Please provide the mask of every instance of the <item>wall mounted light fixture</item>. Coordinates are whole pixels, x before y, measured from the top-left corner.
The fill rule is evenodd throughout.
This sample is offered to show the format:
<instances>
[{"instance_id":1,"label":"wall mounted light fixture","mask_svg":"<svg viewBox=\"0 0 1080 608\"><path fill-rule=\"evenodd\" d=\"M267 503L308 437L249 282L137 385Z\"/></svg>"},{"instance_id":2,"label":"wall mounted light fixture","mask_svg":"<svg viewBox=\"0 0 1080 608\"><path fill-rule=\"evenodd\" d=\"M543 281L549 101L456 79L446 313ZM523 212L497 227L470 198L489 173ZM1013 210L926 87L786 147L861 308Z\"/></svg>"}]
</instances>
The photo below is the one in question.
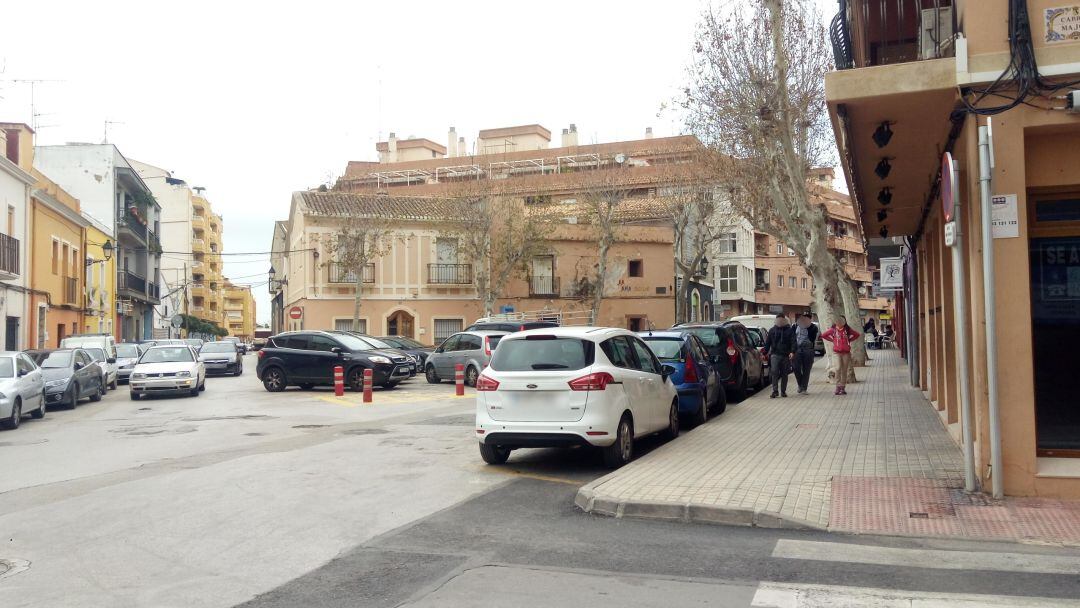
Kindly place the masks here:
<instances>
[{"instance_id":1,"label":"wall mounted light fixture","mask_svg":"<svg viewBox=\"0 0 1080 608\"><path fill-rule=\"evenodd\" d=\"M882 158L879 162L875 168L875 172L877 176L881 179L886 179L890 173L892 168L891 163L889 158Z\"/></svg>"},{"instance_id":2,"label":"wall mounted light fixture","mask_svg":"<svg viewBox=\"0 0 1080 608\"><path fill-rule=\"evenodd\" d=\"M877 200L883 205L889 205L892 200L892 196L891 187L883 187L879 192L877 196Z\"/></svg>"},{"instance_id":3,"label":"wall mounted light fixture","mask_svg":"<svg viewBox=\"0 0 1080 608\"><path fill-rule=\"evenodd\" d=\"M880 124L873 133L872 138L878 148L883 148L889 144L893 135L893 132L890 127L890 123L886 121Z\"/></svg>"}]
</instances>

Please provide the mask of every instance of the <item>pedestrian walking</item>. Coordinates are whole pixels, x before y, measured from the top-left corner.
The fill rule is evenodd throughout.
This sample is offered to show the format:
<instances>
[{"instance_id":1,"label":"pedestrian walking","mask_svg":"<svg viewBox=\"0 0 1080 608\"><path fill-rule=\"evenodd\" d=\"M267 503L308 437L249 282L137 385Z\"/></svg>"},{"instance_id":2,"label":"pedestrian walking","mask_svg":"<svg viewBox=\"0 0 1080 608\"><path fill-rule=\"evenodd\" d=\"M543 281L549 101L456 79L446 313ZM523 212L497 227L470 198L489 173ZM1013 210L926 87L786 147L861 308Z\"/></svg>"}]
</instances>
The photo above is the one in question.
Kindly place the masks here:
<instances>
[{"instance_id":1,"label":"pedestrian walking","mask_svg":"<svg viewBox=\"0 0 1080 608\"><path fill-rule=\"evenodd\" d=\"M787 388L790 362L794 355L795 346L793 332L786 317L782 314L778 314L774 321L774 326L769 330L764 350L765 355L769 357L772 392L769 398L774 398L778 396L787 397Z\"/></svg>"},{"instance_id":2,"label":"pedestrian walking","mask_svg":"<svg viewBox=\"0 0 1080 608\"><path fill-rule=\"evenodd\" d=\"M814 347L819 334L819 328L812 323L811 315L805 313L798 316L794 329L795 349L792 361L799 394L807 394L815 353Z\"/></svg>"},{"instance_id":3,"label":"pedestrian walking","mask_svg":"<svg viewBox=\"0 0 1080 608\"><path fill-rule=\"evenodd\" d=\"M846 395L846 381L851 369L851 343L859 338L860 333L848 326L845 316L839 315L835 318L832 326L822 334L822 339L831 342L833 346L833 351L837 358L836 385L835 395Z\"/></svg>"}]
</instances>

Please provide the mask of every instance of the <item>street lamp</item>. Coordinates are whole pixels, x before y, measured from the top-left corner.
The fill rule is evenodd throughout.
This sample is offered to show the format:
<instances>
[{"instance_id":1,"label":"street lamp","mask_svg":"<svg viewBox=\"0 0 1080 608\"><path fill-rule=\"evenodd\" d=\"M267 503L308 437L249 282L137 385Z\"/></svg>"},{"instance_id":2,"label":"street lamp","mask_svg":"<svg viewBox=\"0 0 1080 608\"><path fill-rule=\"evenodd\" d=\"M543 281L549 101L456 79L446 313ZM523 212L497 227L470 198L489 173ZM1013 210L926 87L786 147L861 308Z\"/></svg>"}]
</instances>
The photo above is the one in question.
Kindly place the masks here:
<instances>
[{"instance_id":1,"label":"street lamp","mask_svg":"<svg viewBox=\"0 0 1080 608\"><path fill-rule=\"evenodd\" d=\"M276 274L275 268L271 267L268 274L269 278L269 286L272 293L275 288L275 283L277 283L276 287L279 288L283 286L288 284L287 277L280 280L275 280Z\"/></svg>"},{"instance_id":2,"label":"street lamp","mask_svg":"<svg viewBox=\"0 0 1080 608\"><path fill-rule=\"evenodd\" d=\"M108 238L103 245L102 250L104 258L103 260L93 260L87 259L86 264L88 267L98 263L105 263L110 260L114 251L114 245Z\"/></svg>"}]
</instances>

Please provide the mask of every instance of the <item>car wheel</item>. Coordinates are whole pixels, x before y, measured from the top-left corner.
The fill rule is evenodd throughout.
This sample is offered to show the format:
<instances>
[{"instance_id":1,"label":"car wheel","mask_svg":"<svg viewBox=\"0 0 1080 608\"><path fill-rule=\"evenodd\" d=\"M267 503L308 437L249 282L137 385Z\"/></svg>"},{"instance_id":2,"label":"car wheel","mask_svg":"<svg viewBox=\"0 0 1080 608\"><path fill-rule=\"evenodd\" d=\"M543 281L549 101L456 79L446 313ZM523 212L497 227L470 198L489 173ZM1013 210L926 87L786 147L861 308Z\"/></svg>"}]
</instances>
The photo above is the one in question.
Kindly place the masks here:
<instances>
[{"instance_id":1,"label":"car wheel","mask_svg":"<svg viewBox=\"0 0 1080 608\"><path fill-rule=\"evenodd\" d=\"M610 446L603 448L603 457L606 466L610 468L618 468L630 462L633 456L633 446L634 442L633 429L633 425L629 415L625 413L619 423L615 442Z\"/></svg>"},{"instance_id":2,"label":"car wheel","mask_svg":"<svg viewBox=\"0 0 1080 608\"><path fill-rule=\"evenodd\" d=\"M141 395L136 393L132 390L129 394L131 400L136 401L140 399Z\"/></svg>"},{"instance_id":3,"label":"car wheel","mask_svg":"<svg viewBox=\"0 0 1080 608\"><path fill-rule=\"evenodd\" d=\"M669 413L669 423L664 432L665 439L669 441L676 439L678 437L680 430L680 420L678 402L678 398L672 402L672 403Z\"/></svg>"},{"instance_id":4,"label":"car wheel","mask_svg":"<svg viewBox=\"0 0 1080 608\"><path fill-rule=\"evenodd\" d=\"M717 396L714 404L713 405L713 412L715 416L725 412L727 403L726 392L722 387L717 390Z\"/></svg>"},{"instance_id":5,"label":"car wheel","mask_svg":"<svg viewBox=\"0 0 1080 608\"><path fill-rule=\"evenodd\" d=\"M280 392L285 390L286 386L286 378L283 371L277 367L273 367L266 370L263 374L263 380L264 388L269 392Z\"/></svg>"},{"instance_id":6,"label":"car wheel","mask_svg":"<svg viewBox=\"0 0 1080 608\"><path fill-rule=\"evenodd\" d=\"M479 443L479 447L481 456L485 463L493 465L499 465L504 463L508 460L511 449L503 447L487 445L483 443Z\"/></svg>"},{"instance_id":7,"label":"car wheel","mask_svg":"<svg viewBox=\"0 0 1080 608\"><path fill-rule=\"evenodd\" d=\"M346 388L352 391L357 392L363 390L363 374L364 368L356 367L349 372L345 380Z\"/></svg>"},{"instance_id":8,"label":"car wheel","mask_svg":"<svg viewBox=\"0 0 1080 608\"><path fill-rule=\"evenodd\" d=\"M117 390L118 386L118 378L112 381L109 385L109 390Z\"/></svg>"},{"instance_id":9,"label":"car wheel","mask_svg":"<svg viewBox=\"0 0 1080 608\"><path fill-rule=\"evenodd\" d=\"M381 385L382 388L388 390L393 389L397 386L398 382L386 382Z\"/></svg>"},{"instance_id":10,"label":"car wheel","mask_svg":"<svg viewBox=\"0 0 1080 608\"><path fill-rule=\"evenodd\" d=\"M299 388L306 391L311 390L314 388L314 384L310 383L303 383L299 385Z\"/></svg>"},{"instance_id":11,"label":"car wheel","mask_svg":"<svg viewBox=\"0 0 1080 608\"><path fill-rule=\"evenodd\" d=\"M425 369L425 377L428 383L433 384L438 384L442 382L435 370L434 365L428 365Z\"/></svg>"},{"instance_id":12,"label":"car wheel","mask_svg":"<svg viewBox=\"0 0 1080 608\"><path fill-rule=\"evenodd\" d=\"M243 372L243 368L242 364L239 364L234 374L236 376L241 376Z\"/></svg>"},{"instance_id":13,"label":"car wheel","mask_svg":"<svg viewBox=\"0 0 1080 608\"><path fill-rule=\"evenodd\" d=\"M99 386L97 391L90 396L90 400L93 402L100 402L105 391L105 386Z\"/></svg>"},{"instance_id":14,"label":"car wheel","mask_svg":"<svg viewBox=\"0 0 1080 608\"><path fill-rule=\"evenodd\" d=\"M708 420L708 410L707 391L703 391L700 395L700 407L694 418L694 426L700 426L705 424Z\"/></svg>"},{"instance_id":15,"label":"car wheel","mask_svg":"<svg viewBox=\"0 0 1080 608\"><path fill-rule=\"evenodd\" d=\"M190 396L194 397L198 397L201 391L200 392L200 388L197 384L196 386L192 388L189 392Z\"/></svg>"},{"instance_id":16,"label":"car wheel","mask_svg":"<svg viewBox=\"0 0 1080 608\"><path fill-rule=\"evenodd\" d=\"M470 365L467 369L465 375L465 384L470 387L475 387L476 385L479 374L478 370L473 366Z\"/></svg>"},{"instance_id":17,"label":"car wheel","mask_svg":"<svg viewBox=\"0 0 1080 608\"><path fill-rule=\"evenodd\" d=\"M206 390L206 386L205 382L206 382L205 376L199 386L199 392L204 391Z\"/></svg>"},{"instance_id":18,"label":"car wheel","mask_svg":"<svg viewBox=\"0 0 1080 608\"><path fill-rule=\"evenodd\" d=\"M20 425L22 413L21 406L21 399L16 399L12 407L12 411L10 417L4 420L0 425L7 429L16 429Z\"/></svg>"},{"instance_id":19,"label":"car wheel","mask_svg":"<svg viewBox=\"0 0 1080 608\"><path fill-rule=\"evenodd\" d=\"M748 385L749 381L745 371L742 375L738 384L733 391L733 397L737 400L741 401L746 399L748 392Z\"/></svg>"},{"instance_id":20,"label":"car wheel","mask_svg":"<svg viewBox=\"0 0 1080 608\"><path fill-rule=\"evenodd\" d=\"M39 407L39 408L31 412L31 416L35 419L41 419L45 417L46 413L46 404L44 395L43 393Z\"/></svg>"},{"instance_id":21,"label":"car wheel","mask_svg":"<svg viewBox=\"0 0 1080 608\"><path fill-rule=\"evenodd\" d=\"M68 409L76 409L78 402L80 398L80 390L78 385L73 385L71 394L69 398L68 405Z\"/></svg>"}]
</instances>

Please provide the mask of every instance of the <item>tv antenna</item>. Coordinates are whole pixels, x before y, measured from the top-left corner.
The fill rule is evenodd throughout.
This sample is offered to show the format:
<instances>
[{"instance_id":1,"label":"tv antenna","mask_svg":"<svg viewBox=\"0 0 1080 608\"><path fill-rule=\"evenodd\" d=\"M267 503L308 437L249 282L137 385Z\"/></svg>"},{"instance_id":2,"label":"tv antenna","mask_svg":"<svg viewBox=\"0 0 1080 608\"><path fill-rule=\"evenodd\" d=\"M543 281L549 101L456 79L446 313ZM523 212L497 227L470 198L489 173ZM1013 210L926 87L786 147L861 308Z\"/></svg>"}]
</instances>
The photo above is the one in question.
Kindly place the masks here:
<instances>
[{"instance_id":1,"label":"tv antenna","mask_svg":"<svg viewBox=\"0 0 1080 608\"><path fill-rule=\"evenodd\" d=\"M104 136L103 143L108 145L108 131L110 125L119 125L126 124L123 122L115 121L111 121L107 119L104 122Z\"/></svg>"},{"instance_id":2,"label":"tv antenna","mask_svg":"<svg viewBox=\"0 0 1080 608\"><path fill-rule=\"evenodd\" d=\"M37 117L44 114L38 114L36 110L36 88L38 84L47 83L55 83L64 82L63 80L51 79L8 79L8 81L17 84L28 84L30 87L30 93L31 127L36 132L39 126Z\"/></svg>"}]
</instances>

